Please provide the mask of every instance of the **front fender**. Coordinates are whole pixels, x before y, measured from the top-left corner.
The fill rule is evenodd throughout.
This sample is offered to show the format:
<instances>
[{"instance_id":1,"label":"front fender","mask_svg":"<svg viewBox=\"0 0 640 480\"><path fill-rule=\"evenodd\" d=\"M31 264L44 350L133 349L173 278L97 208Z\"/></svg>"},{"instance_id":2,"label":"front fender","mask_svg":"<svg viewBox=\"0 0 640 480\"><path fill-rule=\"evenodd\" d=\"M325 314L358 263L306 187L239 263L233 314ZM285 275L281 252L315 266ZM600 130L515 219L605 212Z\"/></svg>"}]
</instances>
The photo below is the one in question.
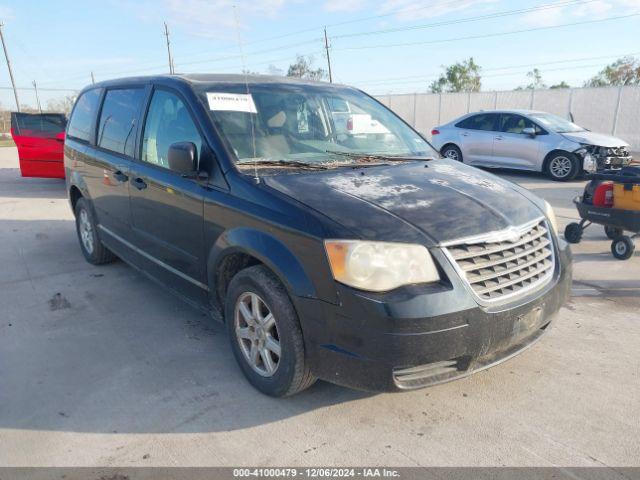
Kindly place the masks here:
<instances>
[{"instance_id":1,"label":"front fender","mask_svg":"<svg viewBox=\"0 0 640 480\"><path fill-rule=\"evenodd\" d=\"M282 242L273 236L262 231L246 227L241 227L224 233L219 237L209 253L207 264L209 285L214 286L216 282L216 275L222 261L229 255L236 253L244 253L254 257L271 269L282 282L290 293L295 296L311 298L317 298L316 291L312 282L299 260Z\"/></svg>"}]
</instances>

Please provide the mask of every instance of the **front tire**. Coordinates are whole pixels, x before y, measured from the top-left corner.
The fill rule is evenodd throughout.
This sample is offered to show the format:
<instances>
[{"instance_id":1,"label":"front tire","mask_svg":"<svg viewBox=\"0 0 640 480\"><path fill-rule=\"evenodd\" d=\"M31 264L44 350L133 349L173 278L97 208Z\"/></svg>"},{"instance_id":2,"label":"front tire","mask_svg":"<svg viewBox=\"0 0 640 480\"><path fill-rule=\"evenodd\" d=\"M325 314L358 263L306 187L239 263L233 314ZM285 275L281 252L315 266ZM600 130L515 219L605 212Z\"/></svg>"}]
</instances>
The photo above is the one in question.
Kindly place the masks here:
<instances>
[{"instance_id":1,"label":"front tire","mask_svg":"<svg viewBox=\"0 0 640 480\"><path fill-rule=\"evenodd\" d=\"M443 157L448 158L455 161L463 162L463 156L461 150L455 145L447 145L442 149L441 153Z\"/></svg>"},{"instance_id":2,"label":"front tire","mask_svg":"<svg viewBox=\"0 0 640 480\"><path fill-rule=\"evenodd\" d=\"M311 386L315 381L305 361L304 343L301 329L295 309L283 285L265 266L259 265L242 270L231 280L226 297L225 312L225 320L234 356L247 379L257 389L268 396L281 397L293 395Z\"/></svg>"},{"instance_id":3,"label":"front tire","mask_svg":"<svg viewBox=\"0 0 640 480\"><path fill-rule=\"evenodd\" d=\"M557 152L548 159L546 167L546 173L554 181L564 182L572 180L580 173L581 169L580 163L577 157L573 154L566 152Z\"/></svg>"},{"instance_id":4,"label":"front tire","mask_svg":"<svg viewBox=\"0 0 640 480\"><path fill-rule=\"evenodd\" d=\"M87 261L94 265L100 265L110 263L118 258L102 244L98 234L97 224L93 210L89 201L84 198L79 198L75 207L76 229L82 253Z\"/></svg>"},{"instance_id":5,"label":"front tire","mask_svg":"<svg viewBox=\"0 0 640 480\"><path fill-rule=\"evenodd\" d=\"M572 223L567 225L564 232L564 236L567 242L572 244L576 244L580 243L583 234L583 230L582 226L578 223Z\"/></svg>"}]
</instances>

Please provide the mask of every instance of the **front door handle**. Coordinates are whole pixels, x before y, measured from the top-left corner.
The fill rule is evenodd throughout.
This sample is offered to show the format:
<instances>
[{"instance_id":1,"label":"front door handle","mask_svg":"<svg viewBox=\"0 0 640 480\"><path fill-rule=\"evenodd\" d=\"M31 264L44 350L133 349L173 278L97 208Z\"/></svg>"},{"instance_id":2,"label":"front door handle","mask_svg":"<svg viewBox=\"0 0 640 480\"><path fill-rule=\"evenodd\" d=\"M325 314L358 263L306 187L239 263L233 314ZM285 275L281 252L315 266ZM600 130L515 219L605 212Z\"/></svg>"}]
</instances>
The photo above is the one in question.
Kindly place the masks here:
<instances>
[{"instance_id":1,"label":"front door handle","mask_svg":"<svg viewBox=\"0 0 640 480\"><path fill-rule=\"evenodd\" d=\"M132 182L133 186L137 188L138 190L142 190L146 188L147 188L147 184L143 179L138 177L139 178L135 178Z\"/></svg>"},{"instance_id":2,"label":"front door handle","mask_svg":"<svg viewBox=\"0 0 640 480\"><path fill-rule=\"evenodd\" d=\"M128 176L121 171L119 170L115 170L117 171L113 172L113 176L117 181L121 182L125 182L128 180Z\"/></svg>"},{"instance_id":3,"label":"front door handle","mask_svg":"<svg viewBox=\"0 0 640 480\"><path fill-rule=\"evenodd\" d=\"M496 135L495 140L502 141L504 138L501 136L497 136Z\"/></svg>"}]
</instances>

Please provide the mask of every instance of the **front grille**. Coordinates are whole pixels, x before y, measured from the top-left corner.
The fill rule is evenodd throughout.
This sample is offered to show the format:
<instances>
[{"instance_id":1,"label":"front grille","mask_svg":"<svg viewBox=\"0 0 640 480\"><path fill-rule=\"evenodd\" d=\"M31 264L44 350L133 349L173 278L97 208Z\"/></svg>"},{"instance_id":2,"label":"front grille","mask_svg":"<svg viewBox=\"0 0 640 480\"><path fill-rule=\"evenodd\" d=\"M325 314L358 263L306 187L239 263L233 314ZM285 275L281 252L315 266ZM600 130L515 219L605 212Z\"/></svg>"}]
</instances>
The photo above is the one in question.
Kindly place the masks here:
<instances>
[{"instance_id":1,"label":"front grille","mask_svg":"<svg viewBox=\"0 0 640 480\"><path fill-rule=\"evenodd\" d=\"M515 231L498 232L487 236L451 244L446 247L445 251L454 262L478 298L485 302L493 302L526 292L549 281L552 277L555 265L555 255L550 231L544 219L536 223Z\"/></svg>"}]
</instances>

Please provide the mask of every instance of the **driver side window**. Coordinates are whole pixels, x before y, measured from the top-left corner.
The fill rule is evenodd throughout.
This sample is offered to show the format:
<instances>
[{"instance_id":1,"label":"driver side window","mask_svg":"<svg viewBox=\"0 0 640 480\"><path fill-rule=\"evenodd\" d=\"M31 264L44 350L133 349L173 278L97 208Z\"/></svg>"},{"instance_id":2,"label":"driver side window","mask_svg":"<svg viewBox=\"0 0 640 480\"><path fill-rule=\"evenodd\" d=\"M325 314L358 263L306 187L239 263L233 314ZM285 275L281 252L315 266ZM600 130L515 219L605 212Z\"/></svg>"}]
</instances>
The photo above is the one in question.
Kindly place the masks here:
<instances>
[{"instance_id":1,"label":"driver side window","mask_svg":"<svg viewBox=\"0 0 640 480\"><path fill-rule=\"evenodd\" d=\"M200 160L203 142L186 106L179 97L170 92L162 90L155 90L149 108L144 128L141 160L168 169L168 151L171 144L178 142L191 142L195 144L198 164Z\"/></svg>"}]
</instances>

